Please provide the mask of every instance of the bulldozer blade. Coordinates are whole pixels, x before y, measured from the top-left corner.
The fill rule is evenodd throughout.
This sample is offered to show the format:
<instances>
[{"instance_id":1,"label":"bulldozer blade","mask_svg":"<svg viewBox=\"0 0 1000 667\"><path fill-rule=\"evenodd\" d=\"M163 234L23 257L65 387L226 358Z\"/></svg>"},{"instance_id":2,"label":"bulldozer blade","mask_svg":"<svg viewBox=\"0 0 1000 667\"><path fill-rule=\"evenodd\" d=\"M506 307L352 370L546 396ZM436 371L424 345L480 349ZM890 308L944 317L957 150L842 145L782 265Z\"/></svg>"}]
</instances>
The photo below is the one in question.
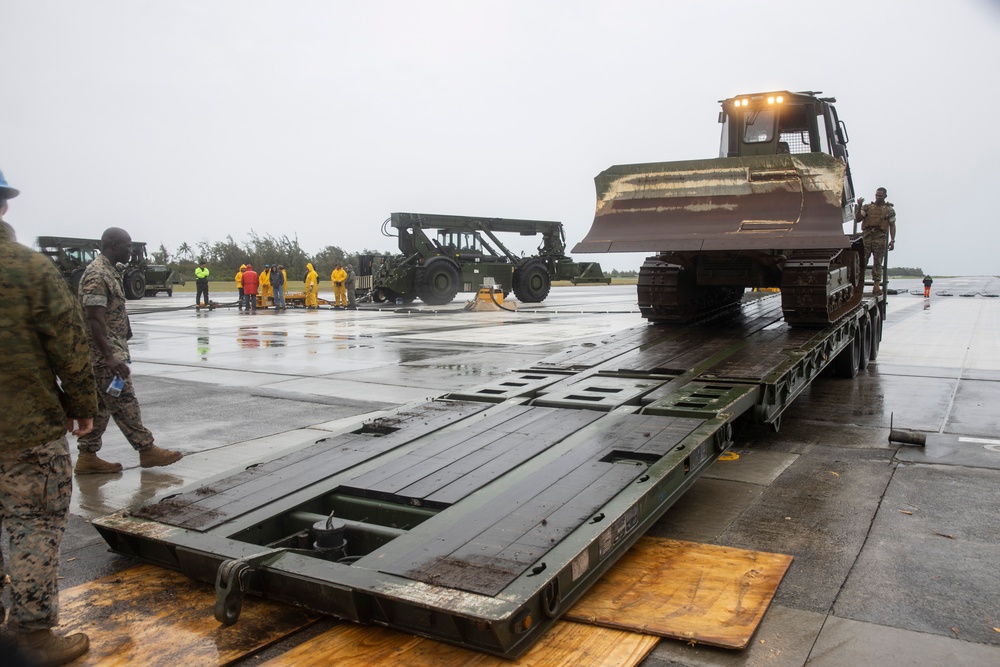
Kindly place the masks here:
<instances>
[{"instance_id":1,"label":"bulldozer blade","mask_svg":"<svg viewBox=\"0 0 1000 667\"><path fill-rule=\"evenodd\" d=\"M596 177L597 205L593 226L585 238L573 249L574 253L627 252L681 252L835 248L850 248L850 240L842 228L846 221L842 198L846 170L845 163L824 153L788 154L613 166Z\"/></svg>"}]
</instances>

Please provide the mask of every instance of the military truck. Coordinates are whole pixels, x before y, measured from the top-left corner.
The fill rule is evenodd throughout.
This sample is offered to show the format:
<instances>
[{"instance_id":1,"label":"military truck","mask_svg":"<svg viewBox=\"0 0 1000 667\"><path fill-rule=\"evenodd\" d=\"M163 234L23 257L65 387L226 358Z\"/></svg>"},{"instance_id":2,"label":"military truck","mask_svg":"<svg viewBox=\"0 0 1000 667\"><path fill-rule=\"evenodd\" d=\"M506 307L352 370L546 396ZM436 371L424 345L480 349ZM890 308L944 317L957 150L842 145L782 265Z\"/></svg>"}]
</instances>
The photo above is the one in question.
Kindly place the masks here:
<instances>
[{"instance_id":1,"label":"military truck","mask_svg":"<svg viewBox=\"0 0 1000 667\"><path fill-rule=\"evenodd\" d=\"M145 242L133 242L128 262L117 267L122 279L122 284L126 298L133 300L155 295L163 290L171 297L174 284L185 284L185 279L177 272L164 265L149 264ZM80 280L87 265L94 261L100 252L101 243L100 239L86 239L63 237L42 236L37 238L36 242L40 252L50 257L74 291L78 288Z\"/></svg>"},{"instance_id":2,"label":"military truck","mask_svg":"<svg viewBox=\"0 0 1000 667\"><path fill-rule=\"evenodd\" d=\"M418 298L427 305L441 305L449 303L459 291L475 291L489 278L507 294L512 291L522 303L542 302L548 294L553 280L569 280L575 284L594 283L610 284L611 279L604 276L599 263L576 262L566 255L564 230L561 222L413 213L393 213L383 224L382 235L398 237L399 255L385 257L373 271L371 294L375 302L399 300L409 304ZM518 256L499 239L497 233L514 233L524 236L541 235L542 239L536 254L528 257Z\"/></svg>"},{"instance_id":3,"label":"military truck","mask_svg":"<svg viewBox=\"0 0 1000 667\"><path fill-rule=\"evenodd\" d=\"M719 157L712 159L612 166L596 177L597 207L592 229L573 252L655 252L641 267L638 284L638 302L643 315L652 322L688 322L708 312L738 304L746 288L780 288L785 321L796 326L825 326L840 319L861 303L864 285L863 246L859 237L846 234L842 225L853 221L854 193L848 160L846 127L837 114L832 97L820 97L818 92L778 91L737 96L721 101L722 140Z\"/></svg>"}]
</instances>

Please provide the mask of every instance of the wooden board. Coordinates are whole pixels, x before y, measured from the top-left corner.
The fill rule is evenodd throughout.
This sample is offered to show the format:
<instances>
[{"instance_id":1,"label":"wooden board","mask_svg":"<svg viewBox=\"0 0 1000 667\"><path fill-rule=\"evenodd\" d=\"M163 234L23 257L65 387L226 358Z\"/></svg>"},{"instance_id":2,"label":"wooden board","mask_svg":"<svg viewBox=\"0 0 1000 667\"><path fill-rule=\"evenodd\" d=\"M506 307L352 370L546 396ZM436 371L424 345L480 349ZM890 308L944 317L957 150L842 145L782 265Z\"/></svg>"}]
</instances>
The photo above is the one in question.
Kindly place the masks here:
<instances>
[{"instance_id":1,"label":"wooden board","mask_svg":"<svg viewBox=\"0 0 1000 667\"><path fill-rule=\"evenodd\" d=\"M643 536L566 615L565 619L736 649L745 648L760 622L792 560L791 556Z\"/></svg>"},{"instance_id":2,"label":"wooden board","mask_svg":"<svg viewBox=\"0 0 1000 667\"><path fill-rule=\"evenodd\" d=\"M631 667L642 661L658 642L658 638L617 630L560 621L549 631L520 659L512 661L377 626L340 625L265 663L263 667L328 667L371 667L375 665L405 665L409 667L568 667Z\"/></svg>"},{"instance_id":3,"label":"wooden board","mask_svg":"<svg viewBox=\"0 0 1000 667\"><path fill-rule=\"evenodd\" d=\"M268 645L314 622L317 616L294 607L249 596L245 598L239 621L231 626L224 626L214 619L215 587L189 579L183 574L148 565L142 565L60 592L60 633L86 632L92 645L86 655L73 663L75 667L87 665L144 667L188 665L223 665Z\"/></svg>"}]
</instances>

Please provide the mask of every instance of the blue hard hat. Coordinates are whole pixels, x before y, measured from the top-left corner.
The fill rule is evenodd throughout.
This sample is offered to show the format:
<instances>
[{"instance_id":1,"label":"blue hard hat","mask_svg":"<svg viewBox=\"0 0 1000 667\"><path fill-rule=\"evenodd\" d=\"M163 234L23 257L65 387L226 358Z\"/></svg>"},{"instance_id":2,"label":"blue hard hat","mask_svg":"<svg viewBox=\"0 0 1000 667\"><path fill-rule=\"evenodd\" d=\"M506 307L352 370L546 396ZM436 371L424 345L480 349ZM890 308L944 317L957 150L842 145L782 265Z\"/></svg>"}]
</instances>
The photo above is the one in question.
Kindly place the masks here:
<instances>
[{"instance_id":1,"label":"blue hard hat","mask_svg":"<svg viewBox=\"0 0 1000 667\"><path fill-rule=\"evenodd\" d=\"M11 199L15 197L19 194L19 190L9 186L1 170L0 172L0 199Z\"/></svg>"}]
</instances>

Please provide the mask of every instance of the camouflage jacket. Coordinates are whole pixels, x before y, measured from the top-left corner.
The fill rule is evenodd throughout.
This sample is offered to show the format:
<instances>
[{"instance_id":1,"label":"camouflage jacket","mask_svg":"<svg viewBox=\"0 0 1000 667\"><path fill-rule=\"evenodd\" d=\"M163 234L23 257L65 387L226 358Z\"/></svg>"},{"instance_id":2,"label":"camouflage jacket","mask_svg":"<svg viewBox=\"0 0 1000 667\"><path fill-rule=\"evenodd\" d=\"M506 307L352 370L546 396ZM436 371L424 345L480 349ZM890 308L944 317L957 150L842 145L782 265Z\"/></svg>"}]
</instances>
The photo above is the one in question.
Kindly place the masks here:
<instances>
[{"instance_id":1,"label":"camouflage jacket","mask_svg":"<svg viewBox=\"0 0 1000 667\"><path fill-rule=\"evenodd\" d=\"M126 301L120 277L111 261L101 253L95 261L88 265L80 281L78 292L83 307L96 306L105 308L105 317L107 338L116 359L127 362L131 360L127 341L132 335L126 307ZM105 366L104 356L94 340L89 325L87 331L93 363L97 367Z\"/></svg>"},{"instance_id":2,"label":"camouflage jacket","mask_svg":"<svg viewBox=\"0 0 1000 667\"><path fill-rule=\"evenodd\" d=\"M51 260L13 241L4 229L0 227L0 349L3 355L0 377L5 394L4 409L0 415L0 451L9 451L42 445L65 435L68 418L89 418L97 415L98 407L95 380L88 351L82 309Z\"/></svg>"},{"instance_id":3,"label":"camouflage jacket","mask_svg":"<svg viewBox=\"0 0 1000 667\"><path fill-rule=\"evenodd\" d=\"M864 204L861 208L862 229L879 229L884 232L888 233L890 227L895 225L896 220L894 207L892 203L886 201L883 205L873 202Z\"/></svg>"}]
</instances>

